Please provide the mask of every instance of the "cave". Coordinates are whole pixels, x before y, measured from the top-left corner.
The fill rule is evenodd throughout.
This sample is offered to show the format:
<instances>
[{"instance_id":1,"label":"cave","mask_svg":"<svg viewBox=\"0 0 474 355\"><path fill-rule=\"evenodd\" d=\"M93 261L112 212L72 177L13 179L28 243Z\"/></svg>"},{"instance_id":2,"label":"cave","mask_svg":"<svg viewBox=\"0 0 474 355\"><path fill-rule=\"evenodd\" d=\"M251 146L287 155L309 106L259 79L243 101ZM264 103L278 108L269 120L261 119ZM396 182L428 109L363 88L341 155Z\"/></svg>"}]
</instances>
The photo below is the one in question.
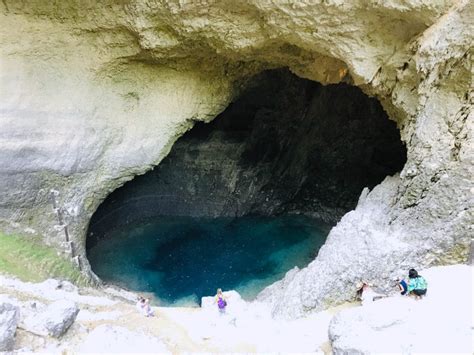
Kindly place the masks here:
<instances>
[{"instance_id":1,"label":"cave","mask_svg":"<svg viewBox=\"0 0 474 355\"><path fill-rule=\"evenodd\" d=\"M304 267L315 258L329 231L345 213L355 208L364 187L371 189L385 178L400 171L406 162L406 151L395 123L390 120L377 99L369 97L358 88L345 83L326 85L297 77L285 68L262 72L243 84L240 95L210 123L196 122L193 128L176 141L167 157L151 171L135 178L110 194L92 216L87 234L87 254L93 270L105 281L138 291L153 293L164 304L196 303L201 296L213 294L216 287L235 288L250 300L266 286L280 278L293 266Z\"/></svg>"}]
</instances>

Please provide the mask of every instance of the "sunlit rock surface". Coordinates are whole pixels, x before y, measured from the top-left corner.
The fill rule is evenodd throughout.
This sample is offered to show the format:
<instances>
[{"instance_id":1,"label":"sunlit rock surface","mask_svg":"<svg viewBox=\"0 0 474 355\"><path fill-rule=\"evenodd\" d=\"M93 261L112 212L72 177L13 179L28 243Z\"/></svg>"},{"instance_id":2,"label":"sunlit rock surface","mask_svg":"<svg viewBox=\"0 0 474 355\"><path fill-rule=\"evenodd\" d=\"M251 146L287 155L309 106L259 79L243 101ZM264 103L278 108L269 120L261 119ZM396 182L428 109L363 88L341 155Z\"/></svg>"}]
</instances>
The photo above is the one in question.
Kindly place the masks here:
<instances>
[{"instance_id":1,"label":"sunlit rock surface","mask_svg":"<svg viewBox=\"0 0 474 355\"><path fill-rule=\"evenodd\" d=\"M169 353L169 350L159 338L149 336L139 332L133 332L123 327L106 325L101 325L94 329L87 337L83 344L80 346L79 351L84 353L97 352L106 352L117 353L130 352L143 353L152 351L158 353Z\"/></svg>"},{"instance_id":2,"label":"sunlit rock surface","mask_svg":"<svg viewBox=\"0 0 474 355\"><path fill-rule=\"evenodd\" d=\"M19 307L20 325L10 335L16 335L10 345L15 353L75 353L79 352L184 353L233 353L237 352L266 353L356 353L360 354L387 353L472 353L474 348L473 338L472 295L472 267L464 264L419 270L428 282L428 295L419 301L398 295L394 286L388 298L361 306L357 303L346 304L289 321L272 318L270 305L264 302L246 302L234 291L224 291L228 302L225 314L220 314L214 301L214 297L203 297L203 308L169 307L159 307L152 301L155 317L145 317L135 307L136 295L129 300L130 293L122 290L81 288L64 290L55 288L52 282L37 284L24 282L0 275L0 302L9 302L16 311ZM30 312L33 305L48 312L43 302L58 298L77 304L81 310L74 323L61 338L33 334L24 329L24 320ZM446 286L446 279L457 285L456 302L446 303L453 298L452 288Z\"/></svg>"},{"instance_id":3,"label":"sunlit rock surface","mask_svg":"<svg viewBox=\"0 0 474 355\"><path fill-rule=\"evenodd\" d=\"M472 307L467 306L472 303L472 267L465 265L457 265L446 267L435 267L423 272L423 277L429 280L427 295L419 301L409 297L395 296L379 300L360 307L343 310L332 319L328 330L334 354L414 353L469 353L473 346L472 313ZM446 280L451 280L460 285L454 302L452 296L452 289L446 286Z\"/></svg>"},{"instance_id":4,"label":"sunlit rock surface","mask_svg":"<svg viewBox=\"0 0 474 355\"><path fill-rule=\"evenodd\" d=\"M297 75L326 84L344 81L358 86L379 99L392 120L396 121L407 148L407 162L399 176L388 179L363 197L356 210L345 216L331 234L315 262L297 274L274 299L274 313L292 317L351 298L354 279L361 277L387 281L400 270L413 266L466 261L472 230L472 172L473 154L472 83L473 3L469 1L389 1L370 3L361 0L348 2L331 1L304 3L251 1L237 4L134 1L106 1L98 3L77 1L29 2L5 0L1 4L0 54L1 58L0 147L0 219L2 230L17 233L32 232L64 251L64 230L57 225L64 222L86 269L88 264L84 257L85 235L89 218L103 199L118 186L158 164L169 151L174 141L198 120L210 121L237 96L250 76L266 69L286 66ZM56 203L64 211L61 223L53 209L50 192L53 188L59 192Z\"/></svg>"},{"instance_id":5,"label":"sunlit rock surface","mask_svg":"<svg viewBox=\"0 0 474 355\"><path fill-rule=\"evenodd\" d=\"M21 327L34 334L45 336L48 335L57 338L62 336L74 322L80 310L74 302L61 300L51 303L47 308L42 310L42 312L35 312L36 305L23 320Z\"/></svg>"}]
</instances>

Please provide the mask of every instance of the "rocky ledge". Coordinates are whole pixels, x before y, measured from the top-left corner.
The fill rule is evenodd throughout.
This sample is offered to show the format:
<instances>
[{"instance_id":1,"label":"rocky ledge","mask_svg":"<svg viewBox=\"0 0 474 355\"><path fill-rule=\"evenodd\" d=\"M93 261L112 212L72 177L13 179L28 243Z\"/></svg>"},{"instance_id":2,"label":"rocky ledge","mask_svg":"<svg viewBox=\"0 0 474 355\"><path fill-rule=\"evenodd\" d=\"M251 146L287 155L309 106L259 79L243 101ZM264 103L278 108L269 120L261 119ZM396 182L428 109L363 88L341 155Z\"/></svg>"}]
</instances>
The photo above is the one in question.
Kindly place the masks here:
<instances>
[{"instance_id":1,"label":"rocky ledge","mask_svg":"<svg viewBox=\"0 0 474 355\"><path fill-rule=\"evenodd\" d=\"M361 305L356 302L308 315L298 320L288 321L276 320L271 317L271 305L264 302L244 302L236 291L226 292L228 306L226 315L219 315L212 298L204 298L202 308L171 308L153 307L155 317L146 318L134 307L135 295L119 289L79 289L66 282L51 280L38 284L26 283L0 275L0 344L3 351L57 353L66 351L79 352L160 352L167 353L202 352L288 352L352 354L432 352L453 353L470 353L474 350L473 337L472 296L473 268L464 264L423 270L422 275L428 280L429 294L420 301L398 295L395 290L386 298ZM37 312L41 313L33 325L27 320ZM42 332L54 323L54 331ZM456 284L456 294L449 285Z\"/></svg>"}]
</instances>

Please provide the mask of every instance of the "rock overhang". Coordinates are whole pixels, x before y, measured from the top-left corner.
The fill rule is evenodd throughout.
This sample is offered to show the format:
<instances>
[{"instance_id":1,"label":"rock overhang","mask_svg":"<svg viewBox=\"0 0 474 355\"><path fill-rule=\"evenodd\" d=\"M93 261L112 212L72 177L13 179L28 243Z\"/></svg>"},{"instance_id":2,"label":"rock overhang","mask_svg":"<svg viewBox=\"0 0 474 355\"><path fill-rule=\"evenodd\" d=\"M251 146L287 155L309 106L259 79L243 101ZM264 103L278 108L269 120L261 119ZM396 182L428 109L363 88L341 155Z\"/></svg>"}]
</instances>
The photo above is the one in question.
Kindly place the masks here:
<instances>
[{"instance_id":1,"label":"rock overhang","mask_svg":"<svg viewBox=\"0 0 474 355\"><path fill-rule=\"evenodd\" d=\"M469 81L452 81L456 77L472 77L469 44L473 42L469 24L473 10L469 1L429 3L392 1L384 3L349 2L269 3L257 1L240 4L222 3L156 3L137 1L109 1L96 4L73 1L48 4L3 1L1 39L2 67L2 126L6 127L2 136L2 186L0 217L4 229L19 232L31 227L48 242L62 248L63 234L56 230L57 220L48 198L51 188L60 191L59 202L67 213L67 222L78 250L83 250L88 219L106 195L131 178L152 168L168 153L174 141L198 120L211 120L238 94L248 77L264 69L286 66L297 75L324 83L347 81L378 97L391 118L397 122L408 151L408 162L398 182L397 193L382 205L387 208L387 229L380 237L414 235L412 243L420 250L407 258L422 263L453 262L465 259L467 227L472 206L468 203L469 170L472 165L472 121L468 119L473 105L469 95ZM372 233L376 226L366 221L363 233ZM435 234L429 241L423 235L436 228ZM303 302L317 308L324 301ZM453 254L449 260L441 257L443 253ZM461 185L453 195L453 183ZM442 43L442 51L436 51L437 43ZM390 270L402 265L394 262ZM358 272L364 273L365 268L359 265Z\"/></svg>"}]
</instances>

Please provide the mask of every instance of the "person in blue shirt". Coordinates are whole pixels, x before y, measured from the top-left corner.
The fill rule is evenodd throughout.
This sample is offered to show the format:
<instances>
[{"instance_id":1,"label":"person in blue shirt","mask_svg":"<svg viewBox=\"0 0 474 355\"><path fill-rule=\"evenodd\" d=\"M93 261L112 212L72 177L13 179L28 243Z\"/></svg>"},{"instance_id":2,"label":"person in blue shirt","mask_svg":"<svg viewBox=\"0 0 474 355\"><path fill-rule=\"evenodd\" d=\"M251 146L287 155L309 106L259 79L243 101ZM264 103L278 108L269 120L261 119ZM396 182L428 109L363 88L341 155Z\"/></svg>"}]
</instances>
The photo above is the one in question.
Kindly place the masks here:
<instances>
[{"instance_id":1,"label":"person in blue shirt","mask_svg":"<svg viewBox=\"0 0 474 355\"><path fill-rule=\"evenodd\" d=\"M417 299L421 298L421 296L425 295L427 291L427 283L425 279L420 275L418 273L415 269L410 269L409 272L409 278L407 288L407 294L410 295L414 295Z\"/></svg>"}]
</instances>

